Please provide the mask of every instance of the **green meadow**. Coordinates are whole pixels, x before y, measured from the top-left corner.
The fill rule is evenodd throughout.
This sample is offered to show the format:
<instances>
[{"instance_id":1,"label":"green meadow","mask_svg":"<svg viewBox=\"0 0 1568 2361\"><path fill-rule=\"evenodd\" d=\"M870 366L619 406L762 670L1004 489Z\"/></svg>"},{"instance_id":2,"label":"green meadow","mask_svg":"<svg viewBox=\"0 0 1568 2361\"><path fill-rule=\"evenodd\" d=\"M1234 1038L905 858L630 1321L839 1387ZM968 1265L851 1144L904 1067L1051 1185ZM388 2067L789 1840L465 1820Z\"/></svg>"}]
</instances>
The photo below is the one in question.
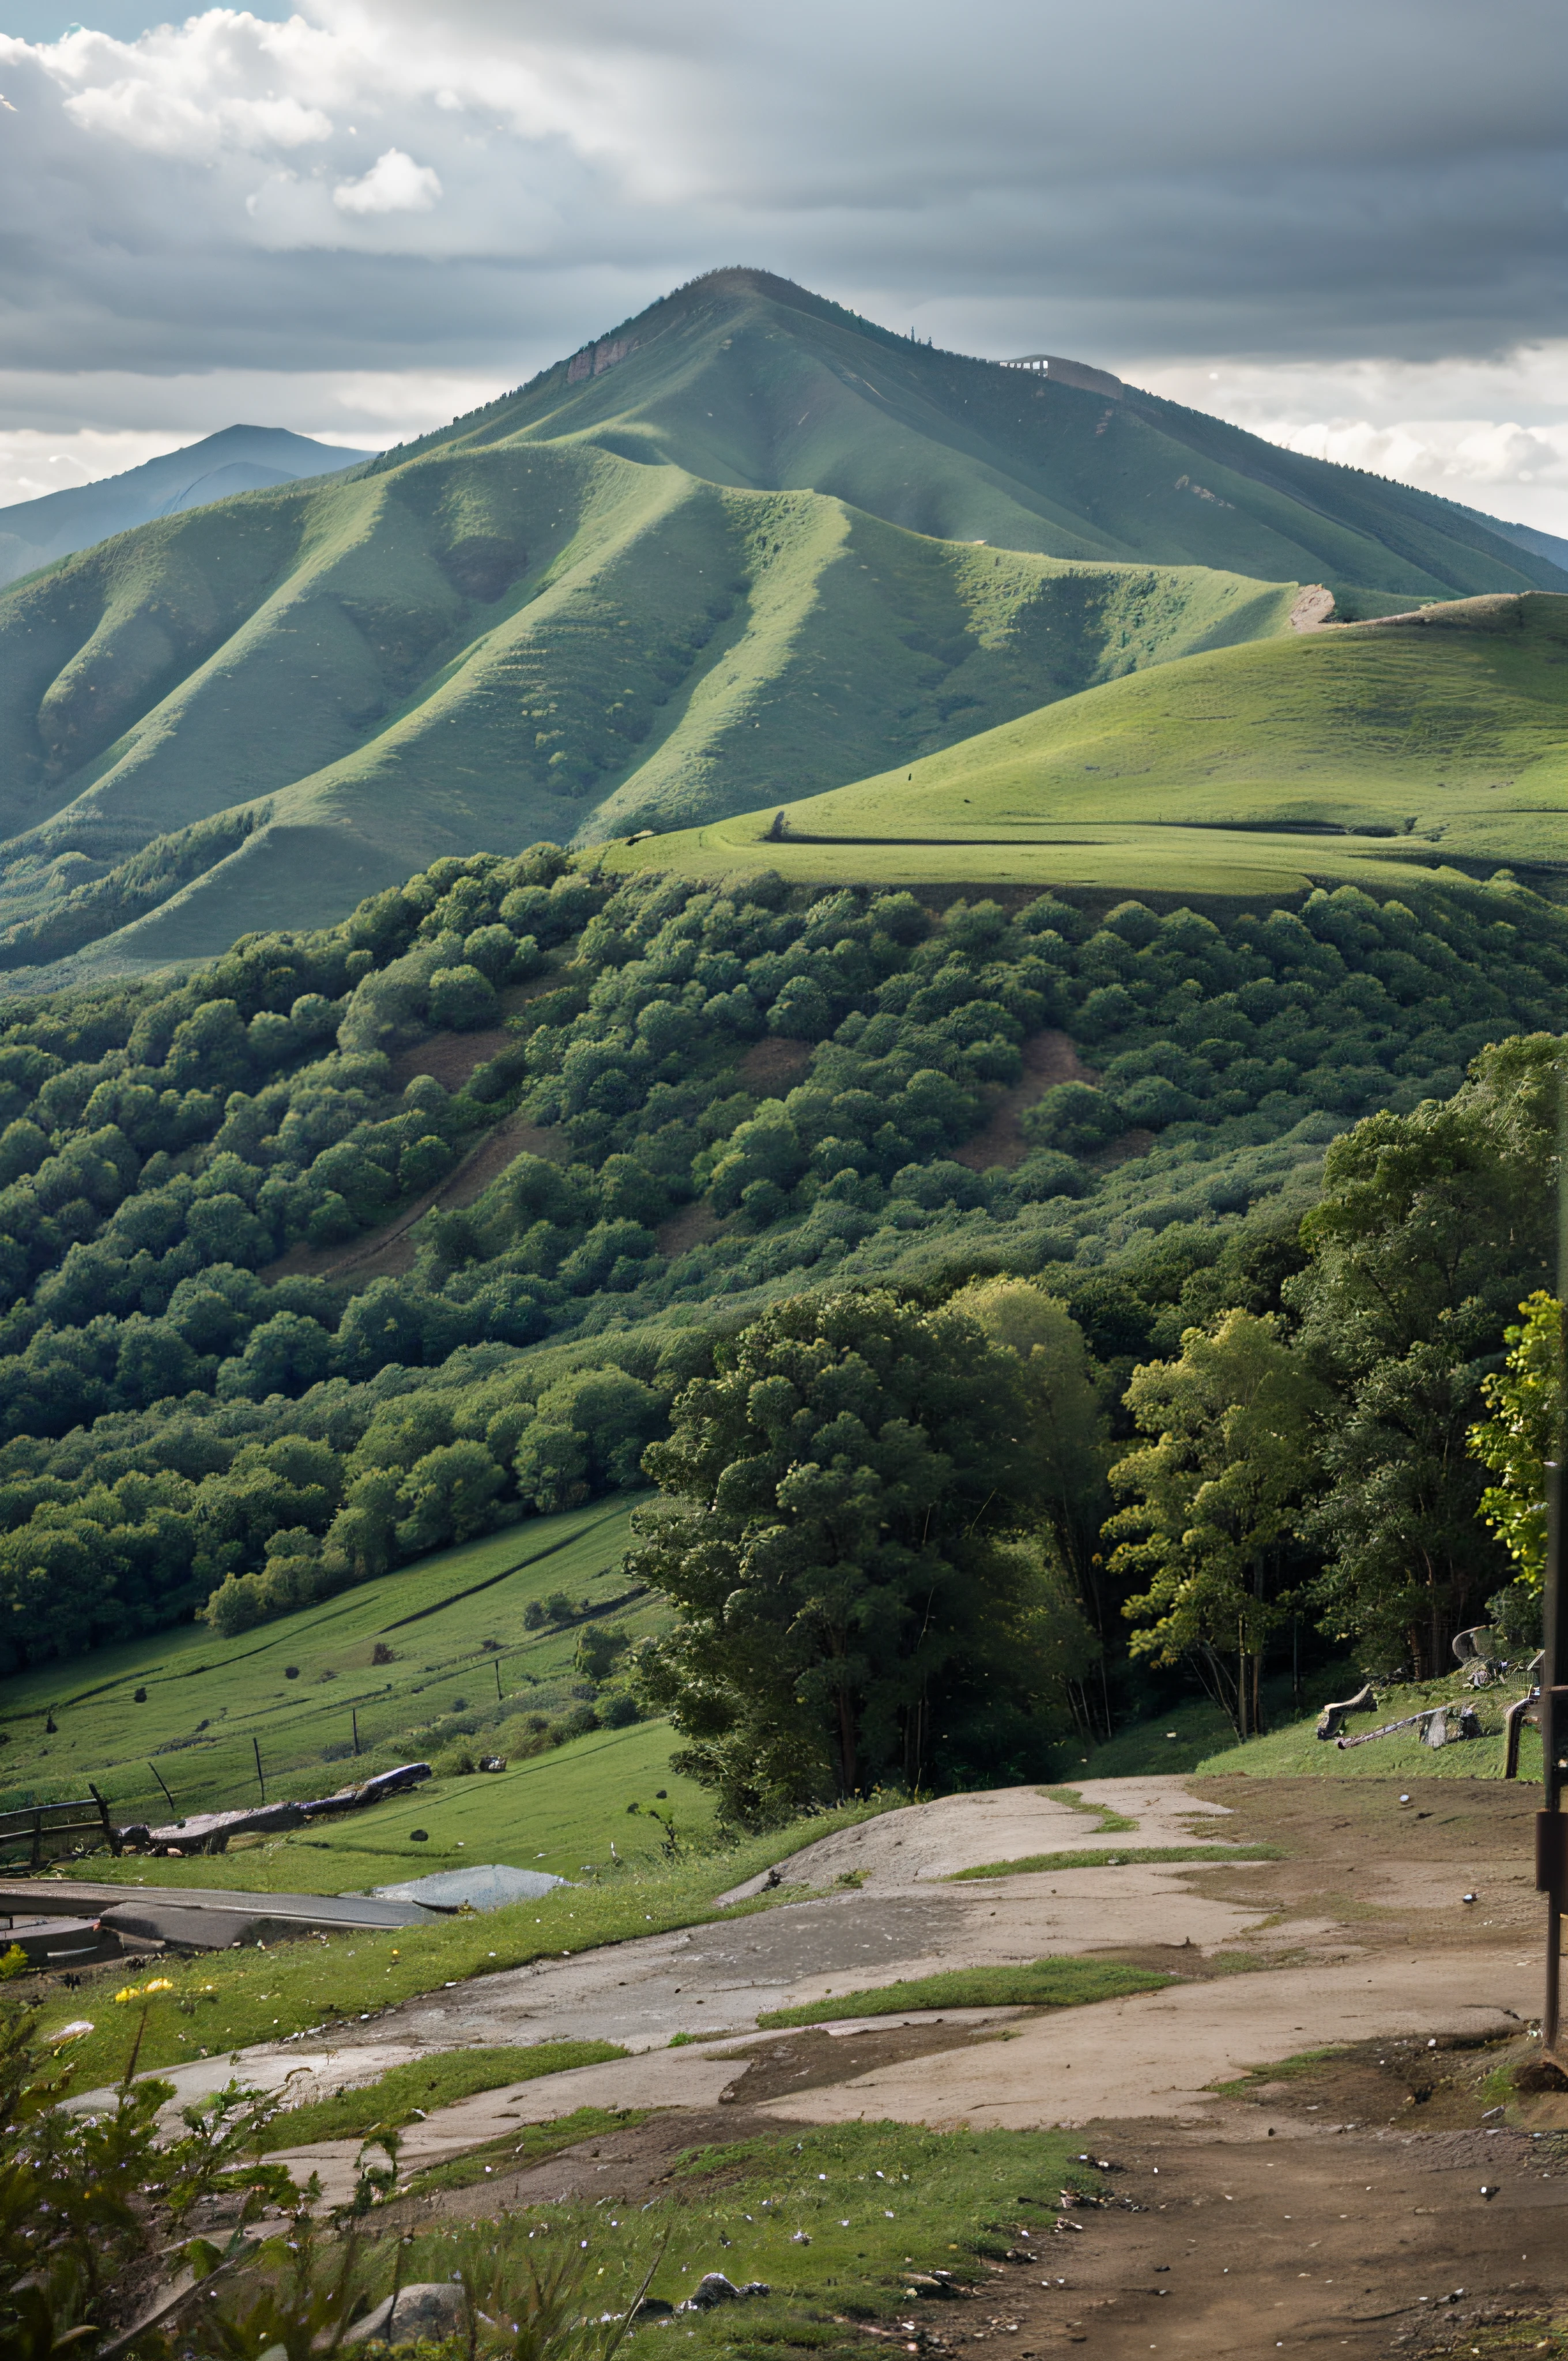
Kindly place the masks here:
<instances>
[{"instance_id":1,"label":"green meadow","mask_svg":"<svg viewBox=\"0 0 1568 2361\"><path fill-rule=\"evenodd\" d=\"M600 1729L515 1760L500 1773L457 1771L461 1759L540 1742L533 1720L553 1723L583 1701L573 1660L580 1631L607 1620L633 1638L657 1625L655 1603L641 1598L618 1609L630 1505L606 1501L560 1516L530 1520L226 1641L195 1624L0 1682L1 1760L8 1775L0 1807L82 1794L93 1781L121 1822L251 1805L260 1799L257 1752L269 1799L309 1798L406 1759L431 1759L444 1773L406 1796L276 1837L242 1839L227 1854L175 1863L93 1856L90 1874L258 1890L349 1891L488 1860L576 1877L589 1863L651 1859L665 1846L669 1818L685 1839L711 1829L712 1804L703 1791L669 1770L673 1736L663 1722ZM571 1602L573 1622L529 1630L524 1615L557 1593Z\"/></svg>"},{"instance_id":2,"label":"green meadow","mask_svg":"<svg viewBox=\"0 0 1568 2361\"><path fill-rule=\"evenodd\" d=\"M1567 850L1568 785L1560 758L1568 708L1568 598L1544 596L1463 601L1401 620L1325 630L1216 652L1096 686L937 754L784 807L781 836L748 817L613 851L613 867L657 863L702 876L773 866L793 882L872 879L1032 884L1280 898L1321 881L1398 888L1438 871L1558 870Z\"/></svg>"}]
</instances>

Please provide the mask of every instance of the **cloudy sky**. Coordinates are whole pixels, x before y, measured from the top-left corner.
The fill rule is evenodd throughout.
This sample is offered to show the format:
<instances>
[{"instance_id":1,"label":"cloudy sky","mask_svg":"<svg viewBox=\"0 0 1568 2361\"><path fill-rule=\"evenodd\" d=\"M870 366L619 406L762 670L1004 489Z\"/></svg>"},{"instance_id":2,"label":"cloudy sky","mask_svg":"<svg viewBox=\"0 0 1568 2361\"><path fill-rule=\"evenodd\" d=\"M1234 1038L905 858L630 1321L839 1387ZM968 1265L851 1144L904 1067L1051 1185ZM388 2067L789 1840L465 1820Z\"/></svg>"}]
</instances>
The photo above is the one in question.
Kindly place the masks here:
<instances>
[{"instance_id":1,"label":"cloudy sky","mask_svg":"<svg viewBox=\"0 0 1568 2361\"><path fill-rule=\"evenodd\" d=\"M755 263L785 273L890 324L981 355L1044 348L1079 356L1298 446L1420 483L1497 513L1568 534L1568 49L1558 0L1123 0L1113 10L1058 0L306 0L298 10L214 8L170 24L136 0L0 0L0 500L104 474L239 419L377 445L444 421L714 264Z\"/></svg>"}]
</instances>

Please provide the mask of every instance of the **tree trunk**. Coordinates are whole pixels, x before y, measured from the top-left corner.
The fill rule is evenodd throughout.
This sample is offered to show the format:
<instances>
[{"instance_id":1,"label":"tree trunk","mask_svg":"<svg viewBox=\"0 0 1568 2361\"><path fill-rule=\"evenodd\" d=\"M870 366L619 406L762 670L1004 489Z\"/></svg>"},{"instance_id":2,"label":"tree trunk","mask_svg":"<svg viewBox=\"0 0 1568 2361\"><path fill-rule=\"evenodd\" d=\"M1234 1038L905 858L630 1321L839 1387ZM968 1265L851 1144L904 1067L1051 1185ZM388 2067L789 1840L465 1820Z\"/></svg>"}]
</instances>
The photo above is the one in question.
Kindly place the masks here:
<instances>
[{"instance_id":1,"label":"tree trunk","mask_svg":"<svg viewBox=\"0 0 1568 2361\"><path fill-rule=\"evenodd\" d=\"M852 1704L848 1690L839 1688L837 1694L841 1784L845 1796L852 1796L857 1791L858 1765L857 1736Z\"/></svg>"}]
</instances>

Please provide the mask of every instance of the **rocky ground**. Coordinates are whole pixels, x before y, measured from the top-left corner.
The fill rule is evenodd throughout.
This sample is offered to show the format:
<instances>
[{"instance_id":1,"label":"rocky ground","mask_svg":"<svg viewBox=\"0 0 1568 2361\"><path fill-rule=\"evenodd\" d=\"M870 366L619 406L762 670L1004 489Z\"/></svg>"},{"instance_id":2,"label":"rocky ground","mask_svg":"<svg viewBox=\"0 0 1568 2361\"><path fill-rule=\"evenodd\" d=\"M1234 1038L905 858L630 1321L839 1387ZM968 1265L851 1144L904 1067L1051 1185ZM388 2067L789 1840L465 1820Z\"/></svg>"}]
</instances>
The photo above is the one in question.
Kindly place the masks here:
<instances>
[{"instance_id":1,"label":"rocky ground","mask_svg":"<svg viewBox=\"0 0 1568 2361\"><path fill-rule=\"evenodd\" d=\"M1104 2355L1556 2351L1546 2319L1568 2288L1568 2092L1513 2090L1540 1999L1541 1916L1530 1861L1534 1795L1489 1781L1344 1784L1240 1779L1095 1782L1078 1807L1029 1789L953 1798L883 1817L828 1839L779 1868L817 1896L756 1915L466 1982L405 2004L319 2054L257 2051L242 2062L259 2080L291 2074L313 2095L438 2048L585 2037L621 2041L634 2055L466 2100L410 2127L401 2156L405 2172L584 2106L653 2113L546 2162L413 2203L418 2218L594 2193L630 2201L693 2144L861 2116L941 2126L1075 2127L1106 2165L1105 2202L1044 2226L980 2295L914 2322L906 2341L934 2353L997 2337L1024 2358L1080 2342ZM759 2013L956 1967L1031 1960L1058 1951L1168 1966L1179 1980L1159 1991L1062 2011L959 2010L759 2036ZM1278 1859L1066 1867L953 1884L957 1870L1040 1853L1218 1841L1277 1848ZM295 2150L290 2161L347 2193L356 2142ZM1108 1837L1100 1812L1136 1824Z\"/></svg>"}]
</instances>

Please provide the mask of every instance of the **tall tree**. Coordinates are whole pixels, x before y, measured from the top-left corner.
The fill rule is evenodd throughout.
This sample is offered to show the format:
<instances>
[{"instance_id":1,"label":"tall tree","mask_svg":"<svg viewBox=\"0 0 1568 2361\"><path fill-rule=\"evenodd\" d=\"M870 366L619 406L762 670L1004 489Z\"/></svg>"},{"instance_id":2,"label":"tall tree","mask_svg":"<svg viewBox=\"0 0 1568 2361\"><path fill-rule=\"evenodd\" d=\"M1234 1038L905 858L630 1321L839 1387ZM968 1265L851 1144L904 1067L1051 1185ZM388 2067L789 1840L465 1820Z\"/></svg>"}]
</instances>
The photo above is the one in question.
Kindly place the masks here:
<instances>
[{"instance_id":1,"label":"tall tree","mask_svg":"<svg viewBox=\"0 0 1568 2361\"><path fill-rule=\"evenodd\" d=\"M1100 1532L1111 1505L1105 1477L1115 1454L1098 1371L1082 1330L1063 1303L1026 1279L996 1279L973 1281L949 1300L949 1310L974 1320L993 1346L1013 1356L1017 1363L1032 1483L1037 1494L1042 1527L1054 1554L1098 1642L1101 1716L1108 1737L1112 1717L1106 1675L1114 1610L1108 1598ZM1080 1691L1080 1709L1089 1719L1089 1694Z\"/></svg>"},{"instance_id":2,"label":"tall tree","mask_svg":"<svg viewBox=\"0 0 1568 2361\"><path fill-rule=\"evenodd\" d=\"M1515 1567L1514 1582L1487 1606L1508 1637L1530 1646L1539 1642L1546 1549L1545 1463L1563 1458L1565 1399L1564 1374L1568 1362L1568 1317L1562 1301L1540 1289L1520 1304L1521 1321L1505 1332L1509 1349L1505 1368L1483 1380L1482 1393L1491 1415L1470 1428L1474 1455L1497 1479L1481 1493L1480 1514L1500 1540Z\"/></svg>"},{"instance_id":3,"label":"tall tree","mask_svg":"<svg viewBox=\"0 0 1568 2361\"><path fill-rule=\"evenodd\" d=\"M1400 1664L1430 1676L1449 1662L1448 1642L1505 1577L1507 1561L1478 1519L1484 1477L1467 1446L1487 1375L1500 1366L1507 1322L1523 1297L1548 1279L1555 1230L1562 1047L1552 1036L1531 1036L1482 1052L1456 1096L1402 1115L1375 1115L1332 1145L1325 1161L1325 1195L1303 1225L1312 1261L1284 1290L1301 1318L1303 1344L1345 1399L1324 1451L1327 1487L1303 1528L1325 1554L1319 1596L1331 1633L1358 1640L1373 1670Z\"/></svg>"},{"instance_id":4,"label":"tall tree","mask_svg":"<svg viewBox=\"0 0 1568 2361\"><path fill-rule=\"evenodd\" d=\"M1064 1676L1080 1668L1084 1632L1036 1552L1008 1543L1038 1515L1016 1365L958 1312L927 1311L886 1290L786 1300L718 1350L716 1377L693 1382L675 1400L669 1440L652 1444L643 1462L667 1499L641 1516L629 1570L668 1596L681 1618L673 1636L639 1651L642 1682L685 1737L681 1765L719 1790L727 1812L749 1820L822 1795L860 1793L883 1778L918 1784L1037 1769L1061 1708Z\"/></svg>"},{"instance_id":5,"label":"tall tree","mask_svg":"<svg viewBox=\"0 0 1568 2361\"><path fill-rule=\"evenodd\" d=\"M1232 1310L1213 1328L1186 1331L1178 1360L1143 1365L1135 1371L1126 1400L1137 1426L1152 1440L1118 1460L1109 1480L1127 1502L1104 1528L1115 1546L1110 1571L1147 1586L1124 1607L1127 1619L1138 1624L1131 1651L1170 1665L1186 1656L1195 1660L1243 1739L1261 1729L1260 1672L1268 1638L1289 1610L1284 1582L1302 1495L1312 1473L1327 1390L1286 1342L1278 1317Z\"/></svg>"}]
</instances>

